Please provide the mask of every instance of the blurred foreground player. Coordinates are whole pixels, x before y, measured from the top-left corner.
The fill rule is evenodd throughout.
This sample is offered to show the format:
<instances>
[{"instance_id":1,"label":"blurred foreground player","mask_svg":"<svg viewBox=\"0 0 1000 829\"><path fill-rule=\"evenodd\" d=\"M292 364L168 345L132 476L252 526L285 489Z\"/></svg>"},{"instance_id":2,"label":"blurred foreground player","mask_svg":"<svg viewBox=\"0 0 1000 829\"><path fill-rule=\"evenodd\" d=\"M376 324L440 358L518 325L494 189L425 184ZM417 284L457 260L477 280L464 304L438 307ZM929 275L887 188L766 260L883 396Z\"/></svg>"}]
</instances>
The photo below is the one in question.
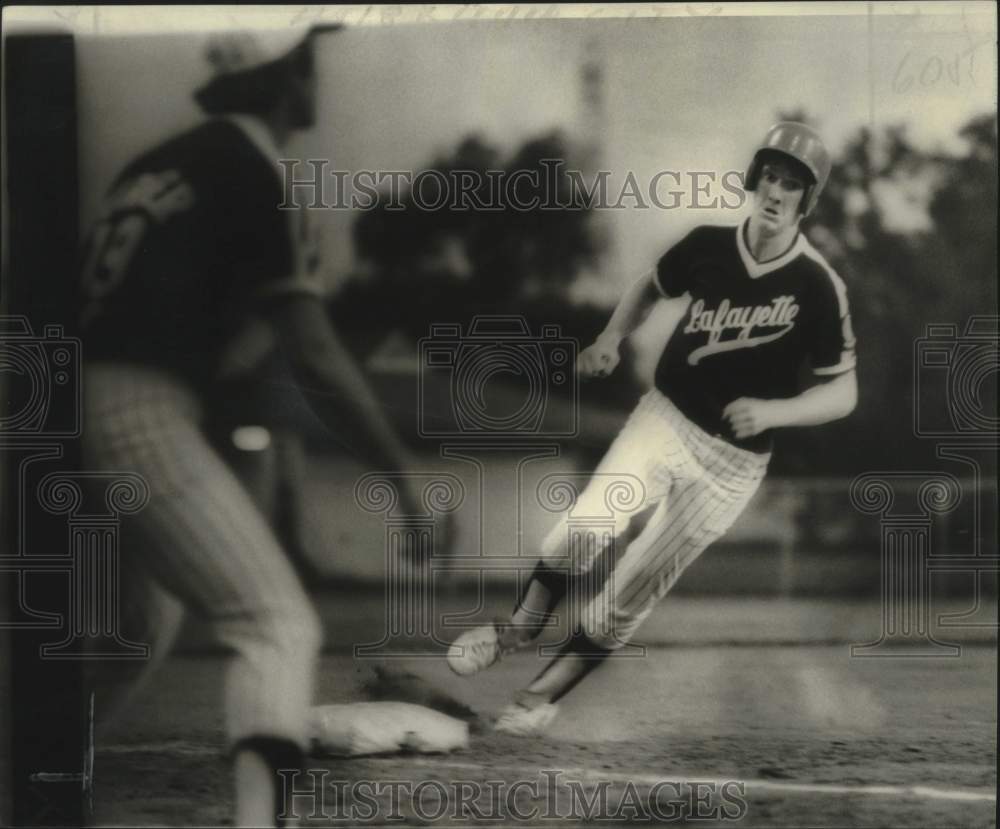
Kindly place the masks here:
<instances>
[{"instance_id":1,"label":"blurred foreground player","mask_svg":"<svg viewBox=\"0 0 1000 829\"><path fill-rule=\"evenodd\" d=\"M412 466L406 451L386 421L370 389L330 327L316 281L317 258L303 210L279 210L284 195L277 158L290 135L313 125L315 105L314 42L318 31L294 33L235 33L211 38L207 54L214 75L194 96L210 119L140 156L114 181L104 213L89 239L82 275L85 370L85 462L88 469L138 472L150 486L150 502L123 530L123 595L126 637L151 644L154 662L165 657L185 608L209 621L217 637L234 651L224 684L225 725L233 766L237 825L274 825L279 805L275 769L299 767L307 738L306 720L322 633L316 613L269 525L232 472L211 447L204 430L205 407L220 367L260 357L244 344L246 327L267 319L313 409L331 429L348 424L369 460L380 468L404 470ZM404 508L420 504L411 492L400 493ZM107 712L109 696L99 687L98 710ZM114 667L102 663L100 682Z\"/></svg>"},{"instance_id":2,"label":"blurred foreground player","mask_svg":"<svg viewBox=\"0 0 1000 829\"><path fill-rule=\"evenodd\" d=\"M523 735L543 729L557 713L556 702L616 649L629 642L646 617L706 547L725 533L753 496L766 472L775 428L823 424L847 416L856 406L855 347L844 284L800 231L800 222L814 207L830 172L829 156L819 136L804 124L785 122L772 127L752 158L746 177L746 189L754 192L751 216L737 227L699 226L668 250L651 271L624 293L602 335L579 355L578 370L585 377L606 377L619 365L619 345L645 318L659 298L690 297L690 303L659 360L653 389L644 395L598 467L597 473L634 474L645 487L645 501L635 513L616 516L615 537L630 541L598 595L585 606L565 647L498 717L497 730ZM458 638L449 652L450 666L459 674L470 674L494 664L502 655L534 639L567 590L567 575L590 571L604 550L568 551L565 521L547 535L540 560L511 618L469 631ZM582 515L592 500L600 513L605 498L599 477L581 493ZM807 359L818 382L803 391L799 387L799 368Z\"/></svg>"}]
</instances>

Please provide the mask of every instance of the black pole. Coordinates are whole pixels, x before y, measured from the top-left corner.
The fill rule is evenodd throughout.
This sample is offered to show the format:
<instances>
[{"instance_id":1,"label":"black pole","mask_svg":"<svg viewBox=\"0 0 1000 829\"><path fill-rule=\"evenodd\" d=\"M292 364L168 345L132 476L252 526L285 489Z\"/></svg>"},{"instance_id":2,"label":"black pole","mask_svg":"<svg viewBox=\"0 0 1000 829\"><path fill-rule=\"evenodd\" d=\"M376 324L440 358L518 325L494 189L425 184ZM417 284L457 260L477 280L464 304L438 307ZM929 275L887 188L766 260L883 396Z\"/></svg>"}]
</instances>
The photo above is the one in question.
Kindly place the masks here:
<instances>
[{"instance_id":1,"label":"black pole","mask_svg":"<svg viewBox=\"0 0 1000 829\"><path fill-rule=\"evenodd\" d=\"M51 619L70 619L68 578L58 567L45 571L34 567L30 556L69 556L65 523L44 511L25 480L22 462L30 453L50 454L43 462L46 470L71 471L79 466L78 440L63 427L79 415L74 395L62 392L80 382L63 371L74 372L78 363L56 364L67 353L58 342L75 336L75 287L78 238L77 119L75 50L72 34L38 34L9 35L4 42L5 163L8 187L5 208L5 263L2 287L3 328L0 332L0 357L4 357L0 441L2 472L0 579L8 605L0 618L7 647L0 669L6 673L0 688L5 694L6 728L0 730L6 741L1 823L17 826L82 826L87 820L83 787L76 775L83 771L87 729L79 661L43 659L41 647L59 640L63 631L51 628ZM37 358L44 369L32 379L11 366L20 359ZM33 410L38 417L20 417ZM37 620L49 618L48 628Z\"/></svg>"}]
</instances>

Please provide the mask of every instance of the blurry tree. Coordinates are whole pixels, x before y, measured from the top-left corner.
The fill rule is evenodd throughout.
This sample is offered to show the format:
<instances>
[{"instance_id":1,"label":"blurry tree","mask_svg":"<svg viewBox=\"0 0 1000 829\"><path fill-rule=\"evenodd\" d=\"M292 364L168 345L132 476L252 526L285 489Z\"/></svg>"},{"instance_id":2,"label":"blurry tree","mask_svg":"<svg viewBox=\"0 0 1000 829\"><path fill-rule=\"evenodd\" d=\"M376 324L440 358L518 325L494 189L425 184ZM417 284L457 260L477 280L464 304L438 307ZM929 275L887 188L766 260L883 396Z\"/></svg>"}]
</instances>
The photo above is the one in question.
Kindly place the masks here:
<instances>
[{"instance_id":1,"label":"blurry tree","mask_svg":"<svg viewBox=\"0 0 1000 829\"><path fill-rule=\"evenodd\" d=\"M858 410L846 421L808 432L789 431L783 438L789 471L815 471L817 442L827 449L820 463L824 472L844 472L881 463L891 469L934 461L934 442L917 439L913 425L916 405L939 404L947 392L944 371L920 376L921 400L915 398L914 348L929 324L950 323L962 331L970 316L996 314L997 155L995 115L974 118L958 132L966 142L966 151L959 156L916 149L901 126L891 126L876 134L864 127L851 138L835 163L824 196L806 224L808 235L848 284L854 325L859 342L859 378L861 394Z\"/></svg>"},{"instance_id":2,"label":"blurry tree","mask_svg":"<svg viewBox=\"0 0 1000 829\"><path fill-rule=\"evenodd\" d=\"M364 304L366 296L378 296L386 308L383 316L386 330L401 329L414 338L425 335L431 322L468 320L475 313L522 313L525 298L542 296L561 303L567 288L584 265L593 262L599 250L582 199L572 191L566 169L573 150L560 132L553 132L528 140L509 159L476 135L465 138L451 154L436 159L411 181L420 191L405 190L395 205L385 192L374 207L359 215L354 227L355 248L369 278L353 285L339 301L343 305ZM559 209L544 209L559 203Z\"/></svg>"},{"instance_id":3,"label":"blurry tree","mask_svg":"<svg viewBox=\"0 0 1000 829\"><path fill-rule=\"evenodd\" d=\"M570 285L583 267L594 263L599 252L597 239L588 220L590 215L580 194L574 191L565 166L572 163L572 149L561 133L553 132L526 142L508 164L508 171L528 171L537 178L537 187L522 176L514 187L517 204L531 204L533 199L544 205L539 209L503 211L503 238L516 244L515 264L519 271L507 296L548 294L563 299ZM504 273L496 268L494 257L487 255L481 261L487 281L505 282ZM488 277L492 267L495 280Z\"/></svg>"},{"instance_id":4,"label":"blurry tree","mask_svg":"<svg viewBox=\"0 0 1000 829\"><path fill-rule=\"evenodd\" d=\"M972 120L959 133L969 144L968 154L957 159L945 158L937 160L943 172L941 183L928 209L938 235L937 240L951 266L951 274L956 280L950 284L942 284L944 304L939 302L938 308L948 315L946 319L958 320L972 309L977 313L996 313L997 225L997 121L995 116L986 115ZM954 309L946 307L952 303L959 303Z\"/></svg>"}]
</instances>

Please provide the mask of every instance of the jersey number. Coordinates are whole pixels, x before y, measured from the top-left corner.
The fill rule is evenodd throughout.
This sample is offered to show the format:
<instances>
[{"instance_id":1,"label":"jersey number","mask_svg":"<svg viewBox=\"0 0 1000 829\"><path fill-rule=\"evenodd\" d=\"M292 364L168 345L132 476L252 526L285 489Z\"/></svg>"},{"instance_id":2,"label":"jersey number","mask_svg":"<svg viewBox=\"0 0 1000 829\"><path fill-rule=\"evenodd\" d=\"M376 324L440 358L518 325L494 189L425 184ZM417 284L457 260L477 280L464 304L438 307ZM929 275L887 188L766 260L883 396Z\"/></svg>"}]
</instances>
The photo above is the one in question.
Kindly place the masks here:
<instances>
[{"instance_id":1,"label":"jersey number","mask_svg":"<svg viewBox=\"0 0 1000 829\"><path fill-rule=\"evenodd\" d=\"M157 173L146 173L126 182L110 194L107 206L90 239L82 272L82 283L85 296L91 301L103 298L120 284L149 226L153 223L160 224L172 215L190 208L195 202L193 191L176 170L169 170Z\"/></svg>"}]
</instances>

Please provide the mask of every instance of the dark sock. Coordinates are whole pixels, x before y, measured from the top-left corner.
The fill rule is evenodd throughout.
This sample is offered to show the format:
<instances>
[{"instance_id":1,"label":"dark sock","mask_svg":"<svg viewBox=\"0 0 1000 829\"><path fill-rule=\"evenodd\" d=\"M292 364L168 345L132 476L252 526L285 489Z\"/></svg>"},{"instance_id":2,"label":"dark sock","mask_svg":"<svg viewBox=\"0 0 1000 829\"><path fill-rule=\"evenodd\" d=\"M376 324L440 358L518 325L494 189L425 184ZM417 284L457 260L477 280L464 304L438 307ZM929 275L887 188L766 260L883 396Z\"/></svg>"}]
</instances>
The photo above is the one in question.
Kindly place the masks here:
<instances>
[{"instance_id":1,"label":"dark sock","mask_svg":"<svg viewBox=\"0 0 1000 829\"><path fill-rule=\"evenodd\" d=\"M538 581L549 591L552 596L552 608L560 600L567 590L568 581L566 572L556 571L540 560L536 565L531 578Z\"/></svg>"},{"instance_id":2,"label":"dark sock","mask_svg":"<svg viewBox=\"0 0 1000 829\"><path fill-rule=\"evenodd\" d=\"M586 636L581 630L577 629L555 657L536 677L526 690L526 694L536 697L541 694L547 696L549 702L555 702L567 694L586 676L603 663L611 651L599 646ZM547 687L546 680L557 683L552 687Z\"/></svg>"},{"instance_id":3,"label":"dark sock","mask_svg":"<svg viewBox=\"0 0 1000 829\"><path fill-rule=\"evenodd\" d=\"M544 624L567 592L568 581L566 574L556 571L539 561L519 598L511 615L512 621L521 613L526 616L538 618L538 623L525 630L526 626L523 622L513 626L507 626L505 632L511 639L510 645L536 638L539 634ZM542 607L530 607L527 603L534 587L536 593L540 590L543 596ZM535 603L539 604L536 597Z\"/></svg>"},{"instance_id":4,"label":"dark sock","mask_svg":"<svg viewBox=\"0 0 1000 829\"><path fill-rule=\"evenodd\" d=\"M294 742L284 738L256 736L239 740L232 748L230 756L234 757L242 751L251 751L261 756L273 771L274 801L276 811L275 818L275 826L284 826L285 822L278 817L284 808L282 781L277 771L288 769L298 771L304 767L305 756L301 748Z\"/></svg>"}]
</instances>

